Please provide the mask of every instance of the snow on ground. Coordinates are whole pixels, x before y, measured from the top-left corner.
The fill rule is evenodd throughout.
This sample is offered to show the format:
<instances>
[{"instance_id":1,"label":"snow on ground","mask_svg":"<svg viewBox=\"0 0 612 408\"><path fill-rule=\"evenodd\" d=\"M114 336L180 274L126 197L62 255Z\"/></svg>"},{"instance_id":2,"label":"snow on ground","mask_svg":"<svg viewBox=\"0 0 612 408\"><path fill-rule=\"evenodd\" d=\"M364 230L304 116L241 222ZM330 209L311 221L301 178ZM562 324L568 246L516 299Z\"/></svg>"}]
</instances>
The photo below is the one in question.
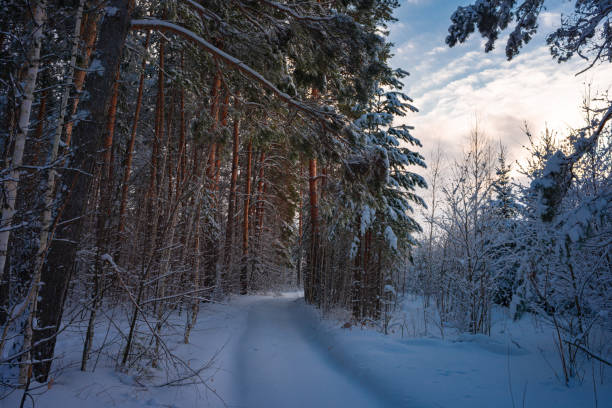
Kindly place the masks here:
<instances>
[{"instance_id":1,"label":"snow on ground","mask_svg":"<svg viewBox=\"0 0 612 408\"><path fill-rule=\"evenodd\" d=\"M324 346L329 347L329 356L356 376L363 385L395 402L392 406L413 407L441 407L454 408L471 407L583 408L596 407L590 363L586 368L587 373L582 384L574 383L568 389L556 376L561 374L559 359L553 349L552 330L528 315L516 323L498 313L499 322L493 326L492 336L458 334L449 329L445 329L445 339L440 338L441 334L438 327L432 324L430 316L426 319L418 301L404 303L404 333L396 326L393 333L387 336L373 330L354 329L340 329L329 321L325 322L326 332ZM596 383L598 407L612 407L612 372L608 369L604 384ZM424 330L429 319L429 332ZM594 367L598 371L601 365L597 363Z\"/></svg>"},{"instance_id":2,"label":"snow on ground","mask_svg":"<svg viewBox=\"0 0 612 408\"><path fill-rule=\"evenodd\" d=\"M36 407L70 408L135 407L267 407L407 407L446 407L451 408L474 407L569 407L594 407L593 381L587 376L582 383L566 387L555 377L554 369L557 365L551 346L550 331L528 317L516 323L503 318L494 328L491 337L445 334L445 339L432 337L438 329L427 322L417 302L405 302L403 309L403 331L397 327L388 337L372 329L340 328L346 320L321 319L319 312L306 305L297 292L276 296L252 296L235 298L228 304L204 304L189 346L181 343L180 318L176 317L176 332L167 339L171 351L197 369L215 358L201 376L207 384L155 387L169 380L162 370L151 370L138 378L115 372L110 355L102 354L94 373L82 373L77 369L82 345L82 333L75 330L63 332L57 347L62 357L57 365L61 367L51 388L35 391ZM598 407L612 407L612 373L608 372L605 385L597 384ZM18 391L0 402L1 408L18 407L22 392ZM102 342L105 332L102 323L98 332L98 343Z\"/></svg>"}]
</instances>

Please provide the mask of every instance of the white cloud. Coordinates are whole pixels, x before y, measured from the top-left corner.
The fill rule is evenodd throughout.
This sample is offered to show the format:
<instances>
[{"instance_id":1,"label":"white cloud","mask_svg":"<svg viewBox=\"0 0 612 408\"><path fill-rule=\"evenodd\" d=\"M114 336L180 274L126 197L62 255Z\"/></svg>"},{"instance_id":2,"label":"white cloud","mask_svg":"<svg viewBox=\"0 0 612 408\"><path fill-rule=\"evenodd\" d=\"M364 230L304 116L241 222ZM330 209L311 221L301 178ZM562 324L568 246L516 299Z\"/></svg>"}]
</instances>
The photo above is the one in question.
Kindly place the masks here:
<instances>
[{"instance_id":1,"label":"white cloud","mask_svg":"<svg viewBox=\"0 0 612 408\"><path fill-rule=\"evenodd\" d=\"M438 46L427 52L427 55L433 56L434 55L440 54L449 50L450 48L447 46Z\"/></svg>"},{"instance_id":2,"label":"white cloud","mask_svg":"<svg viewBox=\"0 0 612 408\"><path fill-rule=\"evenodd\" d=\"M433 64L432 59L425 59L414 69L422 78L416 86L412 88L412 92L416 95L422 94L429 90L438 88L453 79L459 76L464 75L473 70L483 69L494 62L480 51L471 51L447 64L443 69L430 73L426 72Z\"/></svg>"},{"instance_id":3,"label":"white cloud","mask_svg":"<svg viewBox=\"0 0 612 408\"><path fill-rule=\"evenodd\" d=\"M407 54L409 52L415 49L415 43L412 41L405 41L405 42L396 47L394 51L395 51L395 55L399 56L403 56Z\"/></svg>"},{"instance_id":4,"label":"white cloud","mask_svg":"<svg viewBox=\"0 0 612 408\"><path fill-rule=\"evenodd\" d=\"M421 139L425 147L435 145L438 139L450 159L459 157L466 136L473 125L475 113L481 120L481 127L493 141L501 140L508 148L511 158L518 159L525 154L522 147L527 141L521 129L526 120L534 134L538 135L546 125L562 132L569 127L583 126L580 106L585 90L585 84L592 83L594 90L606 90L612 83L612 70L606 65L594 68L579 77L574 76L584 64L580 61L558 64L552 60L546 47L541 47L529 52L521 54L510 63L500 58L491 59L481 52L469 52L444 67L429 73L418 70L419 79L415 87L408 83L407 91L414 99L421 112L401 120L415 126L414 135ZM425 69L426 60L421 68Z\"/></svg>"}]
</instances>

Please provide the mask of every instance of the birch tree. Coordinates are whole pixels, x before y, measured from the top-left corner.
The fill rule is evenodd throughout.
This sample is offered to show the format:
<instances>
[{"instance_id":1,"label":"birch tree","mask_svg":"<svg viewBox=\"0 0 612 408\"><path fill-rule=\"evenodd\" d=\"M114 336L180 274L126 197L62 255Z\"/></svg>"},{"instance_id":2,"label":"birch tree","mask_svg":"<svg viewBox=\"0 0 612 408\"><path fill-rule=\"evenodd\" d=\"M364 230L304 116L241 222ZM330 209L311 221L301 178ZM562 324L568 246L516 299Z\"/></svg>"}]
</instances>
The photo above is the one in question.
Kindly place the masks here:
<instances>
[{"instance_id":1,"label":"birch tree","mask_svg":"<svg viewBox=\"0 0 612 408\"><path fill-rule=\"evenodd\" d=\"M0 280L3 279L7 255L8 244L11 231L16 227L12 225L17 197L27 133L28 134L34 93L40 65L40 56L44 34L44 25L46 17L46 1L42 0L33 5L33 28L32 39L25 69L25 76L23 82L23 93L17 125L17 131L14 142L13 152L9 164L10 168L6 180L3 180L3 202L0 225Z\"/></svg>"}]
</instances>

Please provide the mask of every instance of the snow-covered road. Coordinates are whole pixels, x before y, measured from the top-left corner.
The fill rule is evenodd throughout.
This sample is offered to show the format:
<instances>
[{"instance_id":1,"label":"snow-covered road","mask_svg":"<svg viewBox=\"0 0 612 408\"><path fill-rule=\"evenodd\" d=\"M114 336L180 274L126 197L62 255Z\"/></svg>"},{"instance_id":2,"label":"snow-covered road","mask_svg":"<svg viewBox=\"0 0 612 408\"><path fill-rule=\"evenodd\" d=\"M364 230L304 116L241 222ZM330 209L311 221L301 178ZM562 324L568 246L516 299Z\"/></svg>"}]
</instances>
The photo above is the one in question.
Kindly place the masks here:
<instances>
[{"instance_id":1,"label":"snow-covered road","mask_svg":"<svg viewBox=\"0 0 612 408\"><path fill-rule=\"evenodd\" d=\"M405 322L414 324L414 336L396 331L387 336L368 328L341 329L348 316L322 319L320 312L305 303L299 292L272 296L236 296L228 302L203 304L189 344L183 344L184 316L173 316L165 341L173 353L195 369L205 367L196 383L180 387L161 386L182 373L142 367L141 377L135 378L136 370L123 374L115 369L115 358L121 350L121 336L113 334L95 372L81 372L78 368L81 355L82 335L86 325L72 327L59 338L56 376L52 385L36 388L33 397L36 407L141 408L345 408L489 408L539 407L544 408L612 407L612 387L607 376L605 384L596 384L596 395L587 373L583 382L566 387L556 378L559 368L551 340L551 330L526 318L516 322L509 319L495 326L491 336L447 333L447 340L418 334L417 319L423 312L410 303L404 304ZM0 402L0 408L18 406L22 392L15 392ZM103 342L108 322L101 320L96 344ZM125 328L128 324L117 319Z\"/></svg>"},{"instance_id":2,"label":"snow-covered road","mask_svg":"<svg viewBox=\"0 0 612 408\"><path fill-rule=\"evenodd\" d=\"M249 308L246 328L238 344L236 375L240 394L240 406L249 407L340 407L345 406L354 408L365 407L372 408L394 406L379 395L376 395L356 378L347 367L343 367L338 361L330 357L321 331L316 330L317 322L313 314L303 307L302 303L290 298L269 298L252 303Z\"/></svg>"}]
</instances>

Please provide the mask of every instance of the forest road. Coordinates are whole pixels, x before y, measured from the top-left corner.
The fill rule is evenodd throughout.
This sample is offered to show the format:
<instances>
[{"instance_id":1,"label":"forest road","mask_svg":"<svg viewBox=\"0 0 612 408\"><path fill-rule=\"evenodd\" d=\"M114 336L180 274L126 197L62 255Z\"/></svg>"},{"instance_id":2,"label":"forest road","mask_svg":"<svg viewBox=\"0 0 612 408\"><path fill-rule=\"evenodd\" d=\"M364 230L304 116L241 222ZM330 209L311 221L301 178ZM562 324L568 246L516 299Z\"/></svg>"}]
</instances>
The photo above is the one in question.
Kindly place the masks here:
<instances>
[{"instance_id":1,"label":"forest road","mask_svg":"<svg viewBox=\"0 0 612 408\"><path fill-rule=\"evenodd\" d=\"M311 408L336 407L365 408L396 407L396 404L368 389L367 385L351 372L350 368L345 366L329 352L333 347L330 343L331 339L321 330L319 321L312 311L305 307L302 299L282 298L264 299L251 304L248 313L247 326L239 342L236 369L238 385L240 392L240 407L251 408Z\"/></svg>"}]
</instances>

